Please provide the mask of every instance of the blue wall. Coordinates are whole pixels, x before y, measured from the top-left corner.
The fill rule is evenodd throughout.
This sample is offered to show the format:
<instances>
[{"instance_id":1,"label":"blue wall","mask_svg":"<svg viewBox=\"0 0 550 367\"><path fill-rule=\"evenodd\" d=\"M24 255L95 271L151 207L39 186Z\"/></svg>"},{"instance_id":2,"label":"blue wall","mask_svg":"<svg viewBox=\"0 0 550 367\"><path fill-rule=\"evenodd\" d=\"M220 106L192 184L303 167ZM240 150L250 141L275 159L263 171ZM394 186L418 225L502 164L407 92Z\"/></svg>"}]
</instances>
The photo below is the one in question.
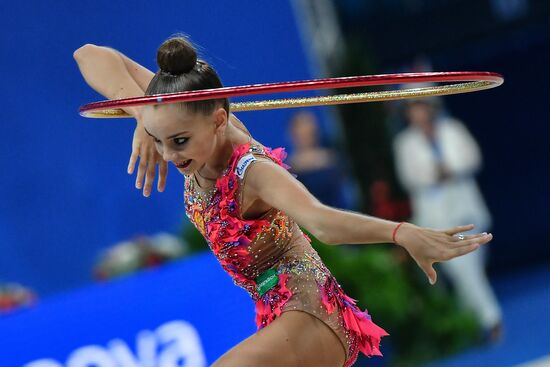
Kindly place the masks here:
<instances>
[{"instance_id":1,"label":"blue wall","mask_svg":"<svg viewBox=\"0 0 550 367\"><path fill-rule=\"evenodd\" d=\"M98 0L91 2L67 1L48 2L36 1L8 2L0 12L2 63L0 70L3 106L0 110L4 140L0 145L0 162L3 174L0 183L0 280L17 281L36 289L41 296L80 285L90 280L92 266L100 249L139 233L148 234L163 230L178 230L183 220L182 188L183 178L176 170L170 169L166 192L146 199L133 186L135 178L126 174L134 124L132 120L90 120L77 115L79 105L103 99L85 84L72 57L73 51L85 43L106 45L117 49L151 69L156 70L155 56L158 44L175 32L186 32L203 50L203 56L217 68L226 86L311 78L290 4L286 1L257 1L221 2L212 0L159 2ZM240 114L258 139L271 146L288 145L284 134L280 134L292 110Z\"/></svg>"},{"instance_id":2,"label":"blue wall","mask_svg":"<svg viewBox=\"0 0 550 367\"><path fill-rule=\"evenodd\" d=\"M492 266L495 272L507 272L513 267L532 267L537 263L548 263L550 256L550 232L546 213L550 197L550 174L546 167L550 154L547 140L550 133L547 112L550 89L547 69L550 61L550 23L540 27L533 26L503 35L500 42L480 42L439 55L433 59L436 70L489 70L501 73L506 78L503 85L490 91L447 97L446 102L452 112L466 123L478 140L484 155L484 166L478 181L494 218L492 231L496 235L490 246Z\"/></svg>"}]
</instances>

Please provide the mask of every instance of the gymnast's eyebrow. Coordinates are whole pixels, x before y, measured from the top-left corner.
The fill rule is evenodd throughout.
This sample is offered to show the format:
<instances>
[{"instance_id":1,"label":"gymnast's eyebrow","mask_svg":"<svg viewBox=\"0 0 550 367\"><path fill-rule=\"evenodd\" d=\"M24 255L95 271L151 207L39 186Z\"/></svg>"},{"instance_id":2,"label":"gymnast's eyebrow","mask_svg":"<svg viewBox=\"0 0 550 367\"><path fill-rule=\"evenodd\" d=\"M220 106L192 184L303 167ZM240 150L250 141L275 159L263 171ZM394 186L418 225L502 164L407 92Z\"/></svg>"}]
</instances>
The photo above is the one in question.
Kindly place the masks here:
<instances>
[{"instance_id":1,"label":"gymnast's eyebrow","mask_svg":"<svg viewBox=\"0 0 550 367\"><path fill-rule=\"evenodd\" d=\"M184 132L180 132L176 134L172 135L166 138L169 139L170 139L183 134L188 133L187 131L182 131ZM153 135L144 127L144 129L148 135L152 136L153 138L158 139Z\"/></svg>"}]
</instances>

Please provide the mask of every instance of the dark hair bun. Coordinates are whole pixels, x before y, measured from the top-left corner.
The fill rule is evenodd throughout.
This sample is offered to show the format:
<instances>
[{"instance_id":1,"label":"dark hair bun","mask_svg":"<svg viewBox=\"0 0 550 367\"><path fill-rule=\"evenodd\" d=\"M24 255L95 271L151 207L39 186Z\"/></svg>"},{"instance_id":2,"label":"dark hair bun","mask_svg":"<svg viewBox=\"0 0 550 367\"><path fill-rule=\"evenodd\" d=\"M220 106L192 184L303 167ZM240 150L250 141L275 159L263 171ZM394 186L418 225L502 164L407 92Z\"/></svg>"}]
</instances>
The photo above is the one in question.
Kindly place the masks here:
<instances>
[{"instance_id":1,"label":"dark hair bun","mask_svg":"<svg viewBox=\"0 0 550 367\"><path fill-rule=\"evenodd\" d=\"M180 36L169 39L162 43L157 52L157 62L161 70L161 71L169 73L173 75L178 75L190 72L195 67L197 60L197 53L192 43L185 38Z\"/></svg>"}]
</instances>

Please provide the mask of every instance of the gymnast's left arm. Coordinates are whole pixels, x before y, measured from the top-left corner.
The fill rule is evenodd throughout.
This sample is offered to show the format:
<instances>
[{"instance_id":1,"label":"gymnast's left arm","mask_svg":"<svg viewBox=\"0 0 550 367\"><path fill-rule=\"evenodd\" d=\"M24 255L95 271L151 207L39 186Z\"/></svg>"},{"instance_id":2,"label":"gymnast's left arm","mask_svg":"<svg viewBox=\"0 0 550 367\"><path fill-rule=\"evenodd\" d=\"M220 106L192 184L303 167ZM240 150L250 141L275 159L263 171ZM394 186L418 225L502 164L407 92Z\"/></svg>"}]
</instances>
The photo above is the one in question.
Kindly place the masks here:
<instances>
[{"instance_id":1,"label":"gymnast's left arm","mask_svg":"<svg viewBox=\"0 0 550 367\"><path fill-rule=\"evenodd\" d=\"M395 233L395 243L405 248L425 273L433 285L438 277L432 266L435 262L446 261L458 256L465 255L492 240L492 234L478 234L466 236L460 242L455 235L473 229L473 225L460 226L444 230L434 230L413 225L409 223L402 224L396 232L397 223L358 213L333 208L323 204L310 193L304 186L282 167L270 161L259 160L250 166L246 183L246 191L252 201L259 200L284 212L321 241L328 244L360 244L393 243L393 237Z\"/></svg>"},{"instance_id":2,"label":"gymnast's left arm","mask_svg":"<svg viewBox=\"0 0 550 367\"><path fill-rule=\"evenodd\" d=\"M143 95L154 74L149 70L130 59L115 49L91 44L86 44L75 51L73 55L84 78L91 87L108 99L127 98ZM146 134L141 122L141 109L137 107L124 109L137 119L132 141L132 151L127 170L129 174L133 174L138 158L139 162L136 178L136 188L143 188L143 194L148 197L151 192L157 165L159 169L159 175L157 189L160 192L164 191L168 169L167 164L158 153L151 137Z\"/></svg>"}]
</instances>

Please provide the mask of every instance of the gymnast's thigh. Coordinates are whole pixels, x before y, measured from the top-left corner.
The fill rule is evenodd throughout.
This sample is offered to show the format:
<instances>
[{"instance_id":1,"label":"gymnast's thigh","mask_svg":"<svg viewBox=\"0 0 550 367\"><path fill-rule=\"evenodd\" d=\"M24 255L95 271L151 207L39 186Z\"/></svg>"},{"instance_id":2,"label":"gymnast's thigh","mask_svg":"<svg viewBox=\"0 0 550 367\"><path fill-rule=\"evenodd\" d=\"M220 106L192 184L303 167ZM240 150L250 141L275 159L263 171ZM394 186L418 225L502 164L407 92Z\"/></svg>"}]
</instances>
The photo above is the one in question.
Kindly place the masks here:
<instances>
[{"instance_id":1,"label":"gymnast's thigh","mask_svg":"<svg viewBox=\"0 0 550 367\"><path fill-rule=\"evenodd\" d=\"M345 360L345 353L344 348L336 334L323 322L311 315L300 311L286 311L269 325L243 341L227 352L214 363L212 367L343 367Z\"/></svg>"}]
</instances>

